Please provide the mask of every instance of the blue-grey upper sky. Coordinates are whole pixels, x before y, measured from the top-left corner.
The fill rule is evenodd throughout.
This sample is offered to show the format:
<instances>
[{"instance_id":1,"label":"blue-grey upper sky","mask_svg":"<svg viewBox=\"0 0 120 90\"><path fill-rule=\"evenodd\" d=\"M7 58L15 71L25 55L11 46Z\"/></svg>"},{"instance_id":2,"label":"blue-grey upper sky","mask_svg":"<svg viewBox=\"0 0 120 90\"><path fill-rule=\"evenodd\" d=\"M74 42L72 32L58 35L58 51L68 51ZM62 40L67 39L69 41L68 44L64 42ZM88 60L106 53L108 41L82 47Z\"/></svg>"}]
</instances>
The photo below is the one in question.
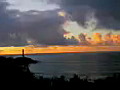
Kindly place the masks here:
<instances>
[{"instance_id":1,"label":"blue-grey upper sky","mask_svg":"<svg viewBox=\"0 0 120 90\"><path fill-rule=\"evenodd\" d=\"M47 0L5 0L10 4L8 8L9 9L17 9L21 11L25 11L34 10L43 11L50 10L59 9L60 8L58 4L57 6L57 4L53 2L54 3L49 3L49 1Z\"/></svg>"},{"instance_id":2,"label":"blue-grey upper sky","mask_svg":"<svg viewBox=\"0 0 120 90\"><path fill-rule=\"evenodd\" d=\"M86 18L93 13L94 13L94 15L97 20L97 24L96 28L103 30L103 29L108 31L110 30L119 31L120 29L120 11L119 13L120 7L120 0L0 0L0 46L11 45L24 45L28 43L50 44L69 44L69 40L68 42L63 36L64 31L61 25L64 23L65 19L57 15L58 11L63 10L67 12L71 15L73 21L77 21L77 23L84 26L86 21Z\"/></svg>"}]
</instances>

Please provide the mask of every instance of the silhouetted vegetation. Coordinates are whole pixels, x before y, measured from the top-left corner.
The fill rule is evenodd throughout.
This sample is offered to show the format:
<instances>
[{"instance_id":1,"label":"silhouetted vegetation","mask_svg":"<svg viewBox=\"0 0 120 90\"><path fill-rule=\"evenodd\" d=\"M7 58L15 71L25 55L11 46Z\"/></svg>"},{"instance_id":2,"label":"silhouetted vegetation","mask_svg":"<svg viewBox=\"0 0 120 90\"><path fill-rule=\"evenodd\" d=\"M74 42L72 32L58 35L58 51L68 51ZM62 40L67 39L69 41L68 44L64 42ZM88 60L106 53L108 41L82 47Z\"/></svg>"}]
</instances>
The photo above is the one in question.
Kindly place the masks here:
<instances>
[{"instance_id":1,"label":"silhouetted vegetation","mask_svg":"<svg viewBox=\"0 0 120 90\"><path fill-rule=\"evenodd\" d=\"M83 90L100 90L107 89L107 90L112 88L117 89L119 88L120 84L120 74L114 74L112 75L114 76L101 79L93 80L93 81L88 79L87 77L85 78L84 79L79 76L75 74L72 78L66 79L66 77L64 76L58 77L46 78L42 76L40 76L36 78L34 74L35 73L30 72L29 67L30 64L36 63L38 62L31 59L32 58L23 57L13 58L9 57L9 58L4 57L0 57L0 87L4 89L6 88L13 89L11 88L20 89L25 89L25 87L33 89L50 90Z\"/></svg>"}]
</instances>

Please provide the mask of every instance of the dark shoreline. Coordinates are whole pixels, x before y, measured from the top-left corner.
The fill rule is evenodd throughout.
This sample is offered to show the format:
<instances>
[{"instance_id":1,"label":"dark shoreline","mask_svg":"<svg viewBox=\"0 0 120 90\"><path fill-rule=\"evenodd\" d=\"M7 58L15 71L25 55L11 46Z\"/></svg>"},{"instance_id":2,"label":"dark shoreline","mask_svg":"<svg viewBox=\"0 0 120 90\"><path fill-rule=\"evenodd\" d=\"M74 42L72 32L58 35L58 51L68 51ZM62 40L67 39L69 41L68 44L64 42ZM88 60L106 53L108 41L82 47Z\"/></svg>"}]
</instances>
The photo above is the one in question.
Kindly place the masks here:
<instances>
[{"instance_id":1,"label":"dark shoreline","mask_svg":"<svg viewBox=\"0 0 120 90\"><path fill-rule=\"evenodd\" d=\"M120 73L116 73L111 76L106 77L101 79L92 80L87 76L86 76L83 78L80 76L76 74L72 75L74 76L68 79L65 76L61 75L60 77L54 76L56 77L46 78L42 76L36 77L35 78L35 73L30 72L29 68L29 64L34 64L38 62L33 62L35 61L30 58L24 57L11 58L11 57L8 58L4 57L0 57L0 77L1 89L4 84L7 88L7 86L11 86L10 87L8 87L12 89L17 87L18 88L24 89L25 87L35 89L39 89L56 90L63 90L65 89L69 90L78 89L82 90L89 89L95 90L102 89L108 89L115 88L113 89L119 88L120 82Z\"/></svg>"}]
</instances>

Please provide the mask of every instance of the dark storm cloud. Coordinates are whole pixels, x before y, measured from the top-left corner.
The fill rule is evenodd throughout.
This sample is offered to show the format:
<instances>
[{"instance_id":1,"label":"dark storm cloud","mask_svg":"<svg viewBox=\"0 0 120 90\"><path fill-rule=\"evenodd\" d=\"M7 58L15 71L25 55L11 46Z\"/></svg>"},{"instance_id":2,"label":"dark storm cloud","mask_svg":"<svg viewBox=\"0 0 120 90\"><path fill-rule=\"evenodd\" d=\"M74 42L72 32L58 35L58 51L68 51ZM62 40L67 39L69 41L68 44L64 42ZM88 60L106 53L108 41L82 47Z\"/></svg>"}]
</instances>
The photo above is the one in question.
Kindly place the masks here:
<instances>
[{"instance_id":1,"label":"dark storm cloud","mask_svg":"<svg viewBox=\"0 0 120 90\"><path fill-rule=\"evenodd\" d=\"M67 10L70 13L74 15L72 15L74 19L78 21L80 23L84 24L85 19L86 15L87 12L94 11L97 18L99 22L97 23L99 23L98 26L99 28L103 28L103 27L105 28L119 30L120 28L120 11L119 13L120 7L120 0L59 0L62 2L60 3L62 8Z\"/></svg>"},{"instance_id":2,"label":"dark storm cloud","mask_svg":"<svg viewBox=\"0 0 120 90\"><path fill-rule=\"evenodd\" d=\"M1 0L0 3L0 44L3 45L10 43L9 42L9 38L8 34L11 32L12 33L15 29L18 24L16 21L15 17L12 16L17 12L17 11L12 10L14 11L8 11L6 10L6 6L9 5L8 3L4 2ZM14 12L14 14L12 13Z\"/></svg>"},{"instance_id":3,"label":"dark storm cloud","mask_svg":"<svg viewBox=\"0 0 120 90\"><path fill-rule=\"evenodd\" d=\"M87 5L97 9L106 10L115 10L113 9L119 10L120 6L119 8L120 2L119 0L61 0L61 6L62 6L66 7L64 6L68 7L71 6L69 7L74 6Z\"/></svg>"},{"instance_id":4,"label":"dark storm cloud","mask_svg":"<svg viewBox=\"0 0 120 90\"><path fill-rule=\"evenodd\" d=\"M28 35L26 39L32 38L33 39L37 42L35 43L44 44L63 44L64 40L63 35L64 31L62 29L61 24L63 23L62 19L59 18L56 11L48 11L38 12L36 13L38 14L34 15L35 12L31 11L23 13L22 12L22 17L21 15L20 19L22 26L22 31ZM32 14L33 12L33 16Z\"/></svg>"},{"instance_id":5,"label":"dark storm cloud","mask_svg":"<svg viewBox=\"0 0 120 90\"><path fill-rule=\"evenodd\" d=\"M33 10L25 12L21 12L17 10L8 10L7 11L6 6L9 5L9 4L5 2L0 2L0 36L0 46L17 45L27 45L30 41L31 43L29 44L53 44L51 45L58 44L65 44L65 38L63 38L63 35L64 31L61 26L61 24L65 21L57 15L57 11L56 10L46 11L37 11Z\"/></svg>"},{"instance_id":6,"label":"dark storm cloud","mask_svg":"<svg viewBox=\"0 0 120 90\"><path fill-rule=\"evenodd\" d=\"M63 38L63 33L66 32L62 29L61 25L63 24L64 20L63 18L58 16L57 13L59 10L40 11L32 10L24 12L20 12L19 10L9 10L5 8L10 4L4 1L1 0L0 3L0 46L11 45L26 45L27 43L44 44L67 44L70 42L71 44L71 41L68 41ZM60 5L62 11L62 9L63 9L71 14L74 20L83 25L85 24L86 19L86 15L89 15L89 13L94 12L95 12L95 16L96 16L99 22L98 23L98 27L101 28L115 29L118 30L120 29L120 11L119 13L120 7L119 8L120 1L118 0L52 0L48 0L49 2L47 3L56 3Z\"/></svg>"}]
</instances>

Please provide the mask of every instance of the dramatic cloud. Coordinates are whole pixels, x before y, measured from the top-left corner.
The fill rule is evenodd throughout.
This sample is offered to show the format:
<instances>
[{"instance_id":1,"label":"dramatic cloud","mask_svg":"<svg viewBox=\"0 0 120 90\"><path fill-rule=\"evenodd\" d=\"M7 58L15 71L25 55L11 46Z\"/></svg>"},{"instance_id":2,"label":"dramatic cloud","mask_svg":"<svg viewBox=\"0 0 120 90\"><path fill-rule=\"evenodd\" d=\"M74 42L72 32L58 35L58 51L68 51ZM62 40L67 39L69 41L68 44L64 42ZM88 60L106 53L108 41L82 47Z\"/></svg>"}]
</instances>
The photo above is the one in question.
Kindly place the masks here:
<instances>
[{"instance_id":1,"label":"dramatic cloud","mask_svg":"<svg viewBox=\"0 0 120 90\"><path fill-rule=\"evenodd\" d=\"M62 36L65 32L64 28L62 26L66 20L62 17L58 16L58 11L63 10L68 13L71 17L72 21L73 21L78 24L74 24L82 27L86 29L86 27L98 29L100 31L105 30L105 32L111 30L114 32L119 31L116 33L119 33L120 27L120 11L119 13L120 7L120 1L118 0L0 0L0 46L18 45L37 44L49 44L53 45L58 44L71 44L77 43L74 39L72 40L67 40ZM97 21L97 23L91 27L90 23L92 19L90 19L90 17L94 12L94 16L93 21ZM91 33L93 32L87 29L86 31L87 33ZM85 32L83 29L79 32Z\"/></svg>"},{"instance_id":2,"label":"dramatic cloud","mask_svg":"<svg viewBox=\"0 0 120 90\"><path fill-rule=\"evenodd\" d=\"M65 39L63 37L64 30L62 29L61 24L62 23L65 21L57 15L57 10L47 11L30 10L25 12L20 12L20 11L16 9L13 9L9 10L5 8L8 7L9 3L1 1L0 4L0 33L0 46L3 46L8 45L6 46L13 45L19 45L36 44L50 44L54 45L55 44L65 44Z\"/></svg>"},{"instance_id":3,"label":"dramatic cloud","mask_svg":"<svg viewBox=\"0 0 120 90\"><path fill-rule=\"evenodd\" d=\"M120 11L119 13L120 7L120 0L60 0L61 2L60 4L62 8L68 11L68 12L72 14L73 18L79 22L80 23L84 24L86 16L86 14L88 14L92 11L94 11L97 18L99 22L98 27L101 28L105 28L109 29L120 30Z\"/></svg>"},{"instance_id":4,"label":"dramatic cloud","mask_svg":"<svg viewBox=\"0 0 120 90\"><path fill-rule=\"evenodd\" d=\"M59 18L56 11L50 11L42 12L38 12L40 13L36 15L32 14L28 14L31 13L33 13L33 11L29 12L31 11L23 13L22 12L22 16L19 19L19 20L21 23L23 33L26 33L27 37L25 38L30 40L32 37L33 41L34 39L36 43L43 44L63 44L64 41L63 34L64 33L61 26L61 23L63 23L63 21L59 19Z\"/></svg>"}]
</instances>

